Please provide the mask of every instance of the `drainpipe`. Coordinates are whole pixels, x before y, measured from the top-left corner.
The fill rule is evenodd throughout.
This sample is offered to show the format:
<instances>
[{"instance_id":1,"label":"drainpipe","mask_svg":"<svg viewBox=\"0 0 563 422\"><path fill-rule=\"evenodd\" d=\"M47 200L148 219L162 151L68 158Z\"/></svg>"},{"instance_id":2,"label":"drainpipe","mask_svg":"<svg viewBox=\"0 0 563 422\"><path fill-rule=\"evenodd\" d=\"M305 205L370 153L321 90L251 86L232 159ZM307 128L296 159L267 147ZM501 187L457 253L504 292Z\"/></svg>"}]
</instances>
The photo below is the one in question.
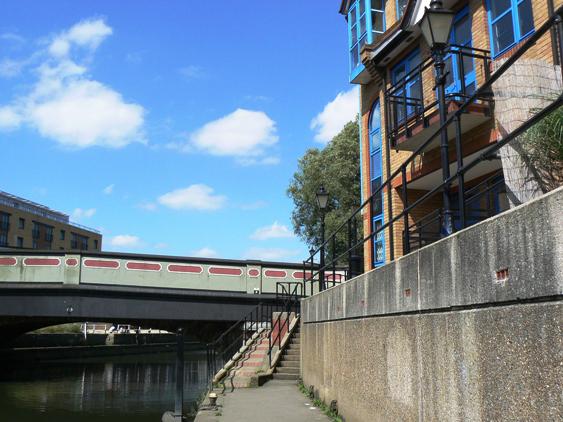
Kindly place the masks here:
<instances>
[{"instance_id":1,"label":"drainpipe","mask_svg":"<svg viewBox=\"0 0 563 422\"><path fill-rule=\"evenodd\" d=\"M561 65L561 59L559 56L559 52L557 48L558 32L561 31L561 25L554 25L550 30L551 39L552 53L554 65ZM547 0L547 4L548 14L550 17L554 14L555 10L554 4L553 0Z\"/></svg>"}]
</instances>

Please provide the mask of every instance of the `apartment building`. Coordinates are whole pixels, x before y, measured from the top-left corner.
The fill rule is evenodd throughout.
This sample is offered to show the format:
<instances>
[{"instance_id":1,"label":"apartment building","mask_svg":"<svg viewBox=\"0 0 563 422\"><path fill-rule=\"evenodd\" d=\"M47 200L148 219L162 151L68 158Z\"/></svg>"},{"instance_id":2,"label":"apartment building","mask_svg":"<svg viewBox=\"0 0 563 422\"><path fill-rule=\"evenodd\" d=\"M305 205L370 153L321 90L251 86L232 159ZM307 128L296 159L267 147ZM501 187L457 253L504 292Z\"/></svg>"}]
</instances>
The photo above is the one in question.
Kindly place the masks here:
<instances>
[{"instance_id":1,"label":"apartment building","mask_svg":"<svg viewBox=\"0 0 563 422\"><path fill-rule=\"evenodd\" d=\"M102 234L96 230L71 222L68 215L51 209L45 206L5 192L0 191L0 247L37 249L44 250L58 250L79 251L83 250L100 251L102 246Z\"/></svg>"},{"instance_id":2,"label":"apartment building","mask_svg":"<svg viewBox=\"0 0 563 422\"><path fill-rule=\"evenodd\" d=\"M504 146L499 153L482 161L440 191L431 192L460 166L480 156L484 150L511 132L537 108L561 94L561 69L556 40L559 35L555 27L546 33L488 89L478 92L492 74L522 46L561 4L563 0L443 0L443 8L454 13L448 40L440 60L444 65L444 102L438 101L437 56L433 54L422 33L420 23L431 0L343 0L340 9L348 24L350 83L359 85L362 194L364 200L375 194L362 214L364 234L377 233L364 247L364 268L368 270L439 239L453 231L469 226L544 193L530 178L516 147ZM416 202L416 207L378 234L378 229ZM442 119L456 116L444 131L445 141L440 130ZM440 104L444 105L444 117L440 116ZM464 113L454 114L462 106Z\"/></svg>"}]
</instances>

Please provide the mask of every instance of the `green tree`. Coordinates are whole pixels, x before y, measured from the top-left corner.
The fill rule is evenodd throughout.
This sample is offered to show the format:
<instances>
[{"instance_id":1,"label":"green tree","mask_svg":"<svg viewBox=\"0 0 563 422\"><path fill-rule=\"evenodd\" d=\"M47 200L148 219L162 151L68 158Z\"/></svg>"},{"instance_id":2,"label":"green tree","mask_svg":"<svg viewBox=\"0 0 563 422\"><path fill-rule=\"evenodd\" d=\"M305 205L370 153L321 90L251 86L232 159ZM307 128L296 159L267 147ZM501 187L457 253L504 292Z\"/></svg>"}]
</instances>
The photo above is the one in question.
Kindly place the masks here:
<instances>
[{"instance_id":1,"label":"green tree","mask_svg":"<svg viewBox=\"0 0 563 422\"><path fill-rule=\"evenodd\" d=\"M294 232L309 245L316 247L320 246L320 230L321 213L316 204L316 193L322 184L330 194L325 221L327 238L361 205L360 180L359 130L358 121L351 121L322 149L314 148L308 149L298 163L298 169L293 176L287 191L288 196L294 201L294 209L292 213L292 220ZM337 235L337 253L341 253L346 249L347 239L347 227ZM361 234L360 216L358 216L357 231L356 235L358 239ZM332 248L329 244L328 250L332 253Z\"/></svg>"}]
</instances>

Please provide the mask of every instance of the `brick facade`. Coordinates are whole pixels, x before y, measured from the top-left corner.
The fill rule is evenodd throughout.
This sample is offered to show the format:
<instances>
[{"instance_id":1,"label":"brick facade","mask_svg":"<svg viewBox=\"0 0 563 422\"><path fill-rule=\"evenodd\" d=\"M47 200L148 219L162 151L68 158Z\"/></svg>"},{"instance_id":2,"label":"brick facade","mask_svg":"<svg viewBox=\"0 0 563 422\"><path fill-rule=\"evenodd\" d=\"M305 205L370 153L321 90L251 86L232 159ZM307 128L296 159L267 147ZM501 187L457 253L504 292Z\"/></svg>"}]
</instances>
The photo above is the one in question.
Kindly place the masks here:
<instances>
[{"instance_id":1,"label":"brick facade","mask_svg":"<svg viewBox=\"0 0 563 422\"><path fill-rule=\"evenodd\" d=\"M369 83L362 85L360 90L361 138L362 153L361 164L363 177L362 192L364 198L370 197L370 167L369 128L370 112L375 101L379 100L381 108L381 121L383 169L383 181L390 175L386 160L389 153L391 174L396 170L412 155L411 151L389 149L385 120L385 90L390 88L391 69L415 48L419 49L422 62L430 56L429 49L424 40L420 36L413 40L398 54L384 65L375 63L381 70L379 77L372 77ZM472 20L472 47L490 51L491 45L487 12L485 0L470 0L456 3L451 9L457 11L467 6ZM463 133L462 140L463 155L466 157L495 142L499 139L497 124L494 114L487 121ZM436 147L421 154L414 160L407 173L407 180L410 181L427 176L432 172L440 169L440 150ZM523 59L529 58L554 63L550 33L546 33L526 54ZM415 209L409 217L409 225L418 222L421 218L442 206L441 194L437 193ZM424 105L428 105L436 100L434 92L434 66L429 66L422 74ZM518 45L492 60L487 70L483 61L475 60L475 77L477 88L485 81L487 72L492 70L495 61L507 58L517 49ZM392 181L391 199L394 217L402 212L404 205L401 182L398 178ZM532 0L534 20L534 28L538 28L548 19L548 6L546 0ZM395 258L403 254L403 235L404 225L402 219L393 225ZM389 32L397 26L395 1L387 1L386 6L386 25ZM372 246L370 241L364 245L364 264L366 269L372 268ZM370 210L367 206L363 215L365 236L371 232ZM423 189L408 189L409 204L427 192ZM388 194L385 188L383 196L384 221L389 222L388 203ZM389 231L385 230L386 260L391 260ZM455 145L450 141L450 160L456 160ZM483 177L467 181L467 187L471 187ZM563 4L563 0L555 0L555 8Z\"/></svg>"}]
</instances>

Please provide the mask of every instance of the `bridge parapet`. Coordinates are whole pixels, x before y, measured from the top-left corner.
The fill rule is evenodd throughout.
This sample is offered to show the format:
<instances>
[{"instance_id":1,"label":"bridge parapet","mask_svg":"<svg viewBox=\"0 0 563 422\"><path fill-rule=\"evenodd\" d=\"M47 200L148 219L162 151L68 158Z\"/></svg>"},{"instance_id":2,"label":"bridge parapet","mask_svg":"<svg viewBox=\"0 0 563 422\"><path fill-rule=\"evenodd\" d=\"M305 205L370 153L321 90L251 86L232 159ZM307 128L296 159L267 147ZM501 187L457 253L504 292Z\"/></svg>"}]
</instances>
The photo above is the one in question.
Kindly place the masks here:
<instances>
[{"instance_id":1,"label":"bridge parapet","mask_svg":"<svg viewBox=\"0 0 563 422\"><path fill-rule=\"evenodd\" d=\"M0 255L0 282L19 283L50 283L112 285L242 292L253 294L264 293L275 293L277 282L298 282L303 280L302 264L241 260L228 260L133 254L95 253L68 254L64 252L17 250L1 250Z\"/></svg>"}]
</instances>

